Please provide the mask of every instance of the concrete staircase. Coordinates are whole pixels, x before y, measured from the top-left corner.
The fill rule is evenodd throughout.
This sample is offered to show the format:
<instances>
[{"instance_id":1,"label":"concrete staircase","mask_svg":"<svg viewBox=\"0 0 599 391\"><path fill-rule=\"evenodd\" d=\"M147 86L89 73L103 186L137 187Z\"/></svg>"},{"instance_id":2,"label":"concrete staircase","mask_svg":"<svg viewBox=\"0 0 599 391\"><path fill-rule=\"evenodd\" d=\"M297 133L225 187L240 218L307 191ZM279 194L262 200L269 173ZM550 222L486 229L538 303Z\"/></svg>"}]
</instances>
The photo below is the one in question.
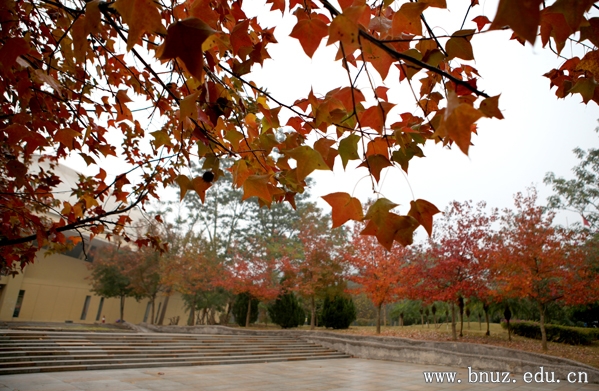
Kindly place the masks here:
<instances>
[{"instance_id":1,"label":"concrete staircase","mask_svg":"<svg viewBox=\"0 0 599 391\"><path fill-rule=\"evenodd\" d=\"M351 357L337 351L290 337L258 335L204 335L149 333L109 333L0 330L0 374L13 374L61 371L137 368L175 366L214 365L341 358Z\"/></svg>"}]
</instances>

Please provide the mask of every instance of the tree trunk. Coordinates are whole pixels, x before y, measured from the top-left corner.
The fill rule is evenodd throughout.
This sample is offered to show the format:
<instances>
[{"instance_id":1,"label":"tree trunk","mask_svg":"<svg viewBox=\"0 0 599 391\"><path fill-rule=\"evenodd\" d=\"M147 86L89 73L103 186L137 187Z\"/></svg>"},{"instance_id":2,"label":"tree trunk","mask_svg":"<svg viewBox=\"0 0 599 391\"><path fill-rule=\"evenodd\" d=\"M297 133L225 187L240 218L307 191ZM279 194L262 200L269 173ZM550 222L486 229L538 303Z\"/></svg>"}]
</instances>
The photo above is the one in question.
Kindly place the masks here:
<instances>
[{"instance_id":1,"label":"tree trunk","mask_svg":"<svg viewBox=\"0 0 599 391\"><path fill-rule=\"evenodd\" d=\"M382 302L377 308L377 317L376 330L376 334L380 334L381 328L381 314Z\"/></svg>"},{"instance_id":2,"label":"tree trunk","mask_svg":"<svg viewBox=\"0 0 599 391\"><path fill-rule=\"evenodd\" d=\"M170 288L166 293L166 297L165 297L161 311L159 317L157 324L159 325L163 325L164 320L170 296Z\"/></svg>"},{"instance_id":3,"label":"tree trunk","mask_svg":"<svg viewBox=\"0 0 599 391\"><path fill-rule=\"evenodd\" d=\"M400 326L402 326L403 328L404 324L404 314L402 313L400 313Z\"/></svg>"},{"instance_id":4,"label":"tree trunk","mask_svg":"<svg viewBox=\"0 0 599 391\"><path fill-rule=\"evenodd\" d=\"M482 330L482 322L481 315L479 311L477 311L478 318L479 322L479 330Z\"/></svg>"},{"instance_id":5,"label":"tree trunk","mask_svg":"<svg viewBox=\"0 0 599 391\"><path fill-rule=\"evenodd\" d=\"M190 311L187 323L188 326L194 326L195 320L195 303L193 303L192 308L191 306Z\"/></svg>"},{"instance_id":6,"label":"tree trunk","mask_svg":"<svg viewBox=\"0 0 599 391\"><path fill-rule=\"evenodd\" d=\"M486 323L487 329L485 334L486 336L490 336L490 322L488 310L489 310L489 305L484 303L483 308L485 316Z\"/></svg>"},{"instance_id":7,"label":"tree trunk","mask_svg":"<svg viewBox=\"0 0 599 391\"><path fill-rule=\"evenodd\" d=\"M315 328L315 317L316 313L315 308L315 299L313 295L311 298L311 317L310 330L314 330Z\"/></svg>"},{"instance_id":8,"label":"tree trunk","mask_svg":"<svg viewBox=\"0 0 599 391\"><path fill-rule=\"evenodd\" d=\"M245 327L249 327L251 314L251 307L252 299L251 295L248 294L248 307L246 317Z\"/></svg>"},{"instance_id":9,"label":"tree trunk","mask_svg":"<svg viewBox=\"0 0 599 391\"><path fill-rule=\"evenodd\" d=\"M460 332L459 336L462 337L463 337L463 327L464 305L464 301L463 297L460 296L458 299L458 302L460 314Z\"/></svg>"},{"instance_id":10,"label":"tree trunk","mask_svg":"<svg viewBox=\"0 0 599 391\"><path fill-rule=\"evenodd\" d=\"M120 297L120 322L121 324L124 320L124 311L125 301L125 297L124 295Z\"/></svg>"},{"instance_id":11,"label":"tree trunk","mask_svg":"<svg viewBox=\"0 0 599 391\"><path fill-rule=\"evenodd\" d=\"M543 352L548 350L547 341L547 337L545 325L545 307L543 304L539 303L538 305L540 314L540 325L542 341L542 348Z\"/></svg>"},{"instance_id":12,"label":"tree trunk","mask_svg":"<svg viewBox=\"0 0 599 391\"><path fill-rule=\"evenodd\" d=\"M456 317L455 303L452 299L451 306L451 321L452 335L452 339L455 341L457 341L457 333L455 315Z\"/></svg>"},{"instance_id":13,"label":"tree trunk","mask_svg":"<svg viewBox=\"0 0 599 391\"><path fill-rule=\"evenodd\" d=\"M151 307L151 315L150 324L154 324L155 314L155 294L154 296L150 297Z\"/></svg>"},{"instance_id":14,"label":"tree trunk","mask_svg":"<svg viewBox=\"0 0 599 391\"><path fill-rule=\"evenodd\" d=\"M387 308L386 304L383 308L383 325L386 326L387 326Z\"/></svg>"}]
</instances>

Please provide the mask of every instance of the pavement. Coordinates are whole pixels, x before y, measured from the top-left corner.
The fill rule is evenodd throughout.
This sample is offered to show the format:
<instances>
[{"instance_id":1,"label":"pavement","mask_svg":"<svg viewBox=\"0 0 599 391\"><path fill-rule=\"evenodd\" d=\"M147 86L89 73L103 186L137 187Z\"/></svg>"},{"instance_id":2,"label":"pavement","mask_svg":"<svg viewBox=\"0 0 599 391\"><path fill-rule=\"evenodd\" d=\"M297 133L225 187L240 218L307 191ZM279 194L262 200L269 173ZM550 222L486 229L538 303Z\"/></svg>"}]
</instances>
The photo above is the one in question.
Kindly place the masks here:
<instances>
[{"instance_id":1,"label":"pavement","mask_svg":"<svg viewBox=\"0 0 599 391\"><path fill-rule=\"evenodd\" d=\"M581 391L599 390L599 384L569 383L565 380L552 379L550 374L544 373L542 382L535 382L535 373L530 373L530 383L525 382L526 374L510 374L506 380L501 373L498 379L507 383L491 383L490 380L498 380L497 373L492 373L489 382L474 381L474 373L469 374L468 368L455 368L385 361L350 358L343 359L283 362L258 364L246 364L138 369L56 372L0 376L0 391L51 391L100 390L123 391L135 390L186 391L209 391L224 390L247 391L284 391L307 390L329 391L446 390L474 390L487 389L499 391L517 390L522 391L542 390ZM457 373L454 382L448 384L446 376L442 384L435 380L427 382L423 372L453 373Z\"/></svg>"}]
</instances>

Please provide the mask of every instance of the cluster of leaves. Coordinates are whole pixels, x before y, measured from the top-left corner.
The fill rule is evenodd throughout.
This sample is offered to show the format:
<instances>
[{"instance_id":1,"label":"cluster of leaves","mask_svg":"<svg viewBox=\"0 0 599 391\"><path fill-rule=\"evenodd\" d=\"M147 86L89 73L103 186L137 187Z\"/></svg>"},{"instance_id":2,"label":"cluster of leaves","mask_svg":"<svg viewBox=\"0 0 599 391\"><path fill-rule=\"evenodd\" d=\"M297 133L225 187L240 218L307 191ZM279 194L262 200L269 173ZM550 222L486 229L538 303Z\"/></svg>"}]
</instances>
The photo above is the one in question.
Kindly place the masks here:
<instances>
[{"instance_id":1,"label":"cluster of leaves","mask_svg":"<svg viewBox=\"0 0 599 391\"><path fill-rule=\"evenodd\" d=\"M426 20L430 8L446 9L446 0L422 0L417 2L342 0L336 6L328 1L266 0L272 12L291 13L298 19L290 35L298 40L306 55L312 57L324 40L338 49L336 65L348 74L348 83L322 94L309 93L290 103L282 102L252 82L252 69L270 58L268 51L276 42L274 28L265 28L256 17L247 16L240 0L127 0L105 1L6 0L0 7L0 95L0 246L4 247L2 265L5 271L32 261L39 247L68 245L64 231L85 228L93 234L120 235L141 245L153 243L152 238L132 238L124 228L131 221L124 213L158 195L161 186L178 183L182 195L194 191L202 198L223 173L221 159L233 156L233 186L243 189L243 199L256 197L262 206L285 201L295 206L295 195L304 191L307 176L315 170L331 170L339 159L344 167L354 159L378 182L383 169L396 165L407 171L412 158L423 155L421 146L428 141L455 144L466 154L477 122L481 117L502 118L497 95L490 96L478 89L479 72L468 63L476 58L471 41L489 30L511 28L517 41L534 43L540 30L541 43L560 54L567 41L579 45L586 54L571 58L547 74L559 97L579 93L585 102L598 101L599 57L599 18L587 17L594 1L558 0L549 6L540 0L526 1L500 0L493 22L483 15L467 20L479 1L471 0L462 27L444 26L449 36L436 36ZM363 215L360 201L347 194L333 194L326 199L332 205L334 227L354 219L368 222L362 234L375 236L385 247L411 243L412 232L420 225L431 231L430 204L417 201L406 216L389 212L390 201ZM54 164L69 155L79 155L96 175L81 176L67 201L55 194L61 180L55 173ZM399 82L411 84L417 105L396 109L385 84L391 69L399 70ZM102 167L106 158L119 156L128 168L110 177ZM189 175L188 166L203 157L204 175ZM366 78L373 100L358 88L358 78ZM48 160L50 169L39 169L39 159ZM148 116L156 130L147 129Z\"/></svg>"}]
</instances>

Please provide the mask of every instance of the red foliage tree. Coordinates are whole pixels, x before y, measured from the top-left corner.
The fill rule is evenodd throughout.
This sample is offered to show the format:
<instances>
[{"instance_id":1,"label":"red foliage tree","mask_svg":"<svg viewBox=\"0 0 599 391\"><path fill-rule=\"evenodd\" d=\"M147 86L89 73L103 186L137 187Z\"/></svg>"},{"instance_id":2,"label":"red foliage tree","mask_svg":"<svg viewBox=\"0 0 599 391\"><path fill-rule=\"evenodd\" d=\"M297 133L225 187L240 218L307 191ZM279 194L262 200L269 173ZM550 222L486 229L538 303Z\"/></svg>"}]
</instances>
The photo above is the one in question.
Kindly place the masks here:
<instances>
[{"instance_id":1,"label":"red foliage tree","mask_svg":"<svg viewBox=\"0 0 599 391\"><path fill-rule=\"evenodd\" d=\"M599 279L586 261L584 243L584 233L553 225L555 213L537 204L537 189L531 188L527 195L519 193L514 196L515 210L506 210L502 218L501 245L495 257L495 267L499 269L496 279L498 285L497 290L506 297L527 298L537 305L540 315L540 324L542 339L542 349L547 351L547 339L545 325L545 313L547 305L552 302L561 302L567 304L583 304L596 301L598 296Z\"/></svg>"},{"instance_id":2,"label":"red foliage tree","mask_svg":"<svg viewBox=\"0 0 599 391\"><path fill-rule=\"evenodd\" d=\"M301 244L301 253L296 256L287 256L282 259L282 270L284 274L284 284L287 289L296 292L309 302L311 314L310 328L314 330L316 323L316 299L323 296L330 287L341 285L344 269L341 257L341 248L344 238L343 231L339 230L330 231L320 216L320 211L312 204L308 204L305 210L301 211L299 224L300 230L297 238Z\"/></svg>"},{"instance_id":3,"label":"red foliage tree","mask_svg":"<svg viewBox=\"0 0 599 391\"><path fill-rule=\"evenodd\" d=\"M345 258L348 265L349 279L360 285L355 291L366 294L377 309L377 317L376 332L380 335L381 321L381 310L384 305L392 302L406 291L406 279L408 270L405 266L411 251L405 247L397 246L388 251L378 244L372 237L361 235L360 231L364 228L360 225L355 226L350 250L346 254Z\"/></svg>"},{"instance_id":4,"label":"red foliage tree","mask_svg":"<svg viewBox=\"0 0 599 391\"><path fill-rule=\"evenodd\" d=\"M489 253L487 248L492 236L491 226L496 217L495 211L487 214L485 202L474 205L470 202L459 203L454 201L444 213L444 217L436 228L428 247L421 253L414 264L414 274L419 276L420 282L415 288L412 294L426 302L439 301L447 301L451 303L452 313L452 331L453 339L457 340L457 335L455 319L455 304L471 297L476 297L479 291L488 289L489 282L484 277L486 270L485 260ZM463 320L459 335L462 336Z\"/></svg>"},{"instance_id":5,"label":"red foliage tree","mask_svg":"<svg viewBox=\"0 0 599 391\"><path fill-rule=\"evenodd\" d=\"M261 301L267 301L275 299L279 294L281 290L280 283L280 274L277 261L270 257L265 257L258 255L248 257L237 254L234 258L232 262L227 268L227 278L222 281L223 286L231 290L236 294L245 293L249 294L248 307L246 317L245 327L249 327L251 315L251 309L252 297Z\"/></svg>"}]
</instances>

